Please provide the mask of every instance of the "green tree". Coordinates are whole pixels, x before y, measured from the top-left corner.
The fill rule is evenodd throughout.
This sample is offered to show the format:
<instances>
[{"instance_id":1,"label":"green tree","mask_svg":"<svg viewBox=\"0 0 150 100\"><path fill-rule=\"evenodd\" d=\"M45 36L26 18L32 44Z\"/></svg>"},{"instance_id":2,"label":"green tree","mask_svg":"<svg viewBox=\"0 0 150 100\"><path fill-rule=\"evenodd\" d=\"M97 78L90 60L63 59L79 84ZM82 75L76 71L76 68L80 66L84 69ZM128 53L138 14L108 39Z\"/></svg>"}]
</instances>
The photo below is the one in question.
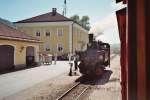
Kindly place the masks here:
<instances>
[{"instance_id":1,"label":"green tree","mask_svg":"<svg viewBox=\"0 0 150 100\"><path fill-rule=\"evenodd\" d=\"M78 23L80 23L80 19L78 15L75 15L69 18Z\"/></svg>"},{"instance_id":2,"label":"green tree","mask_svg":"<svg viewBox=\"0 0 150 100\"><path fill-rule=\"evenodd\" d=\"M90 18L87 16L82 16L81 20L79 16L80 15L75 14L77 15L73 15L73 16L69 18L73 20L85 28L85 29L90 30L90 23L89 22Z\"/></svg>"},{"instance_id":3,"label":"green tree","mask_svg":"<svg viewBox=\"0 0 150 100\"><path fill-rule=\"evenodd\" d=\"M82 19L80 20L80 24L85 28L88 30L90 29L90 23L89 22L90 18L87 16L82 16Z\"/></svg>"}]
</instances>

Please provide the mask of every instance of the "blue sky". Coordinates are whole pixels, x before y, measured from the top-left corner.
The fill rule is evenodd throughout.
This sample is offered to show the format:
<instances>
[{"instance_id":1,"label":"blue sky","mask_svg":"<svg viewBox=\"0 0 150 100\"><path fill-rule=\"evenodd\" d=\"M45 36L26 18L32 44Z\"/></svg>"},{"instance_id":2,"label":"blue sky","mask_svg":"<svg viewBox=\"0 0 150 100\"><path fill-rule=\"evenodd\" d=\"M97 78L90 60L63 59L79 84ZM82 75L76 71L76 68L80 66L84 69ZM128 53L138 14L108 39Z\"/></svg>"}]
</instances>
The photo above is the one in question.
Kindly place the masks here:
<instances>
[{"instance_id":1,"label":"blue sky","mask_svg":"<svg viewBox=\"0 0 150 100\"><path fill-rule=\"evenodd\" d=\"M0 17L11 21L13 22L27 18L29 18L37 15L46 13L51 11L52 8L57 8L58 13L62 13L63 5L64 0L1 0L0 5ZM95 23L101 23L102 20L110 17L107 17L111 15L115 12L115 0L67 0L67 17L69 17L75 14L78 14L79 16L88 15L90 18L90 22L92 27L94 27ZM117 26L115 25L111 26L113 27L109 27L104 30L103 31L104 35L98 38L101 39L101 40L112 43L119 43L119 39L118 35ZM116 23L116 20L114 20L114 23ZM115 18L115 15L114 16ZM115 33L112 33L113 32Z\"/></svg>"}]
</instances>

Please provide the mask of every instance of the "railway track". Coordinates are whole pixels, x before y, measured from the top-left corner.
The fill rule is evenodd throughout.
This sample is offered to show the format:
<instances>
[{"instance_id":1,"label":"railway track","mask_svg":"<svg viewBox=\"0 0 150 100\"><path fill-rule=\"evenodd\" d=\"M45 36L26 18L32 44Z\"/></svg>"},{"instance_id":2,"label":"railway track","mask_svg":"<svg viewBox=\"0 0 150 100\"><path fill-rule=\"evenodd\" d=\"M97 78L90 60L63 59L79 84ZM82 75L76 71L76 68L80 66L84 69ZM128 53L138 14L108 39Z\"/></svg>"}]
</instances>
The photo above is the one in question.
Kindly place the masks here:
<instances>
[{"instance_id":1,"label":"railway track","mask_svg":"<svg viewBox=\"0 0 150 100\"><path fill-rule=\"evenodd\" d=\"M79 83L78 83L72 87L59 97L55 100L79 100L79 99L85 92L89 87L91 85L86 85Z\"/></svg>"}]
</instances>

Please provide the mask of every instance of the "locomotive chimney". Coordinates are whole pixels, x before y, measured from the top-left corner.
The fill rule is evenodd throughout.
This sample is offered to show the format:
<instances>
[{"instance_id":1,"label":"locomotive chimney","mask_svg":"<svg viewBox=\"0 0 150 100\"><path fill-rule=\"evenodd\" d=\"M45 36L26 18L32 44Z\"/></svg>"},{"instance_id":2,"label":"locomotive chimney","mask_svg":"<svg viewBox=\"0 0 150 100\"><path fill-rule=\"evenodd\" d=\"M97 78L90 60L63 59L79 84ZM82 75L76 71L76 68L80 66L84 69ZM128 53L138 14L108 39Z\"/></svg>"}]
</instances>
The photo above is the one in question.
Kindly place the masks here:
<instances>
[{"instance_id":1,"label":"locomotive chimney","mask_svg":"<svg viewBox=\"0 0 150 100\"><path fill-rule=\"evenodd\" d=\"M56 8L52 8L52 16L55 16L57 11L57 9Z\"/></svg>"},{"instance_id":2,"label":"locomotive chimney","mask_svg":"<svg viewBox=\"0 0 150 100\"><path fill-rule=\"evenodd\" d=\"M89 35L89 43L92 43L94 39L94 36L91 32Z\"/></svg>"}]
</instances>

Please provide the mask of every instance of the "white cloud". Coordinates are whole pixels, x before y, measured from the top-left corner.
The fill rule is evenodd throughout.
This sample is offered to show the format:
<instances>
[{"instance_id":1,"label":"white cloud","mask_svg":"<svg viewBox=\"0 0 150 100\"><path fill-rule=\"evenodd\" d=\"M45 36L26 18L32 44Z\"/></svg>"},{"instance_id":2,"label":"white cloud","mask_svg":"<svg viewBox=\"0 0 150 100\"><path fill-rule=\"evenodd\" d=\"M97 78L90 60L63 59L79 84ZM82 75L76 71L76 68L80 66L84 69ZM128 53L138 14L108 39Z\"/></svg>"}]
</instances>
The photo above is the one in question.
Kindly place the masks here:
<instances>
[{"instance_id":1,"label":"white cloud","mask_svg":"<svg viewBox=\"0 0 150 100\"><path fill-rule=\"evenodd\" d=\"M109 15L103 19L92 25L92 26L89 32L92 33L96 34L94 35L97 36L98 36L102 34L109 29L115 27L116 25L116 18L115 14L111 14Z\"/></svg>"},{"instance_id":2,"label":"white cloud","mask_svg":"<svg viewBox=\"0 0 150 100\"><path fill-rule=\"evenodd\" d=\"M102 19L97 21L97 22L92 25L91 24L91 28L89 32L90 33L94 33L95 37L96 35L96 40L101 40L105 42L112 43L119 43L120 41L119 39L118 28L116 14L115 12L118 10L123 9L121 8L127 7L127 5L122 3L122 2L116 4L115 0L113 0L113 3L112 1L110 5L112 8L112 13L107 16L106 17Z\"/></svg>"},{"instance_id":3,"label":"white cloud","mask_svg":"<svg viewBox=\"0 0 150 100\"><path fill-rule=\"evenodd\" d=\"M113 28L114 26L116 29L117 25L117 21L115 12L118 10L123 9L121 8L127 7L127 5L122 3L122 2L115 4L117 3L113 0L114 1L110 3L112 4L110 4L112 8L113 9L111 14L107 16L103 19L98 21L92 25L90 30L89 33L94 33L96 37L97 36L104 34L104 32L108 30L109 29Z\"/></svg>"}]
</instances>

